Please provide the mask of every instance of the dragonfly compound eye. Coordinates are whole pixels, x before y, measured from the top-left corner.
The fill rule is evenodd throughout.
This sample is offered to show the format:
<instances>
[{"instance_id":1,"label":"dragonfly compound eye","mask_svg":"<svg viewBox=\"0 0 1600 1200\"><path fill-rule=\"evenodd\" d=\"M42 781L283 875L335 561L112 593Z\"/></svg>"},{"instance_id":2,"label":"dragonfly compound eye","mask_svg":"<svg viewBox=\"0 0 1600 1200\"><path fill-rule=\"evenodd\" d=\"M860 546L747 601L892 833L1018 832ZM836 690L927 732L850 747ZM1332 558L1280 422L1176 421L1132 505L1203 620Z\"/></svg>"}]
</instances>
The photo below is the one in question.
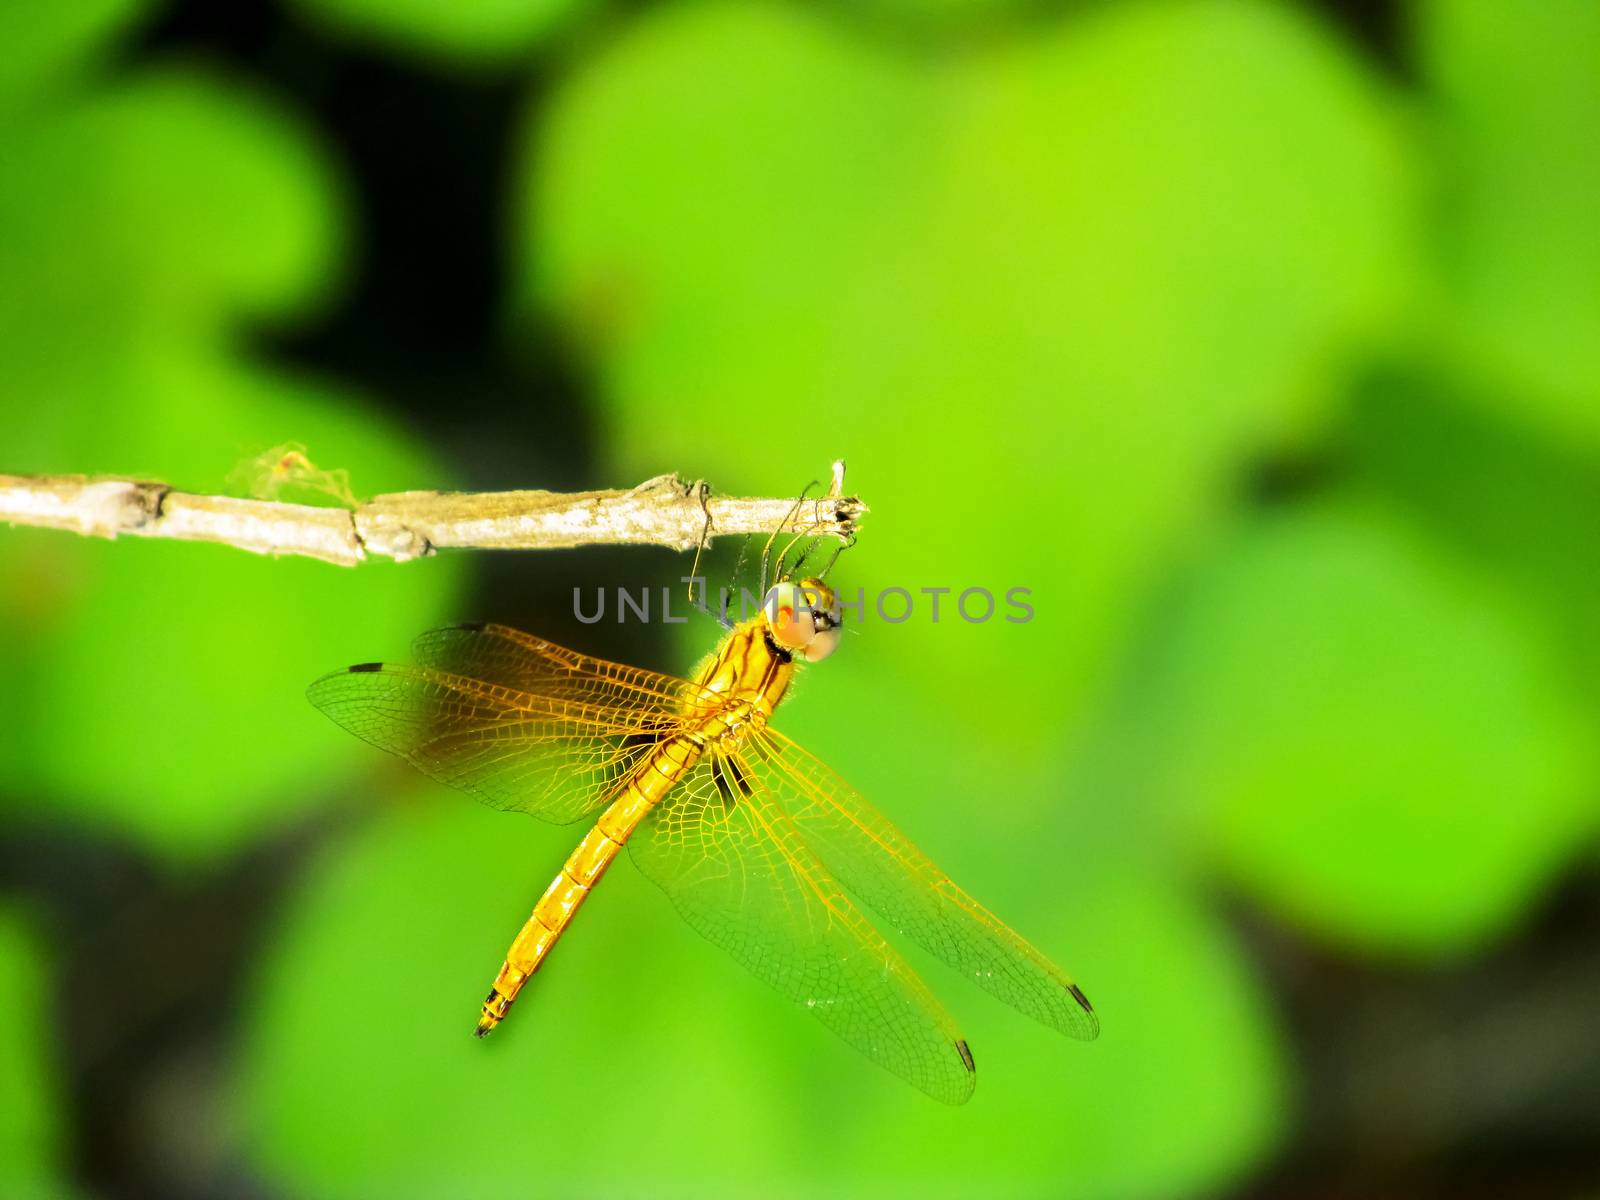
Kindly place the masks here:
<instances>
[{"instance_id":1,"label":"dragonfly compound eye","mask_svg":"<svg viewBox=\"0 0 1600 1200\"><path fill-rule=\"evenodd\" d=\"M786 582L772 587L763 601L762 609L773 641L789 651L803 651L818 634L817 622L811 606L811 598L802 586Z\"/></svg>"},{"instance_id":2,"label":"dragonfly compound eye","mask_svg":"<svg viewBox=\"0 0 1600 1200\"><path fill-rule=\"evenodd\" d=\"M804 579L799 584L784 582L771 588L762 604L772 641L811 662L821 661L836 649L840 635L840 615L835 595L826 585L815 579Z\"/></svg>"},{"instance_id":3,"label":"dragonfly compound eye","mask_svg":"<svg viewBox=\"0 0 1600 1200\"><path fill-rule=\"evenodd\" d=\"M838 647L841 631L837 624L819 630L815 636L802 650L796 651L809 662L817 662L828 656Z\"/></svg>"}]
</instances>

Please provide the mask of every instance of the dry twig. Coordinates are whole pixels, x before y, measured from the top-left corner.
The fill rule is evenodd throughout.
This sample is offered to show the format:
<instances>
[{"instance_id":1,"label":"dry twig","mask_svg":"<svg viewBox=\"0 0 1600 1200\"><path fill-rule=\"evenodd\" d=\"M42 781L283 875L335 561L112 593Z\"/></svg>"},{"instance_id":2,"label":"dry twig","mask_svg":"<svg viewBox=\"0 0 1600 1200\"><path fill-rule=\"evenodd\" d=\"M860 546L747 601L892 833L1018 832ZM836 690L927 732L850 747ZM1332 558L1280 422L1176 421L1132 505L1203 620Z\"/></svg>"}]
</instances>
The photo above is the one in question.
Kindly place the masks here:
<instances>
[{"instance_id":1,"label":"dry twig","mask_svg":"<svg viewBox=\"0 0 1600 1200\"><path fill-rule=\"evenodd\" d=\"M765 534L802 524L816 534L849 539L866 507L858 498L842 495L843 463L836 463L829 493L796 506L795 499L714 497L703 483L687 484L673 474L655 478L629 491L454 493L419 491L380 495L350 507L326 507L180 492L164 483L71 476L0 476L0 523L62 529L93 537L139 536L222 543L261 554L309 557L349 567L375 557L406 561L432 554L439 548L546 549L595 544L651 544L688 551L713 536Z\"/></svg>"}]
</instances>

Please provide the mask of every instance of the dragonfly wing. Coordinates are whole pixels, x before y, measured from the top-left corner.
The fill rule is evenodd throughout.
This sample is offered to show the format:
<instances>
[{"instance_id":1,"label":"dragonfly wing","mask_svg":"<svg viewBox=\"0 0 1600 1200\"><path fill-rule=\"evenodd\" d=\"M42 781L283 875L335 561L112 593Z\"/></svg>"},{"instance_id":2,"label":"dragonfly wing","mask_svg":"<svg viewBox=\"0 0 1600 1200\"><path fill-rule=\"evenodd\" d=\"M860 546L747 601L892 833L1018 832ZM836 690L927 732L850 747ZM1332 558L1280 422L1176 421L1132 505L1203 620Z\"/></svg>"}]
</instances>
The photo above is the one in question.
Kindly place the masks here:
<instances>
[{"instance_id":1,"label":"dragonfly wing","mask_svg":"<svg viewBox=\"0 0 1600 1200\"><path fill-rule=\"evenodd\" d=\"M1060 968L952 881L898 829L826 765L770 727L754 737L738 760L746 773L760 779L809 846L854 895L890 925L1006 1003L1059 1032L1087 1041L1099 1035L1099 1021L1083 993Z\"/></svg>"},{"instance_id":2,"label":"dragonfly wing","mask_svg":"<svg viewBox=\"0 0 1600 1200\"><path fill-rule=\"evenodd\" d=\"M605 707L662 712L681 712L687 698L701 694L701 690L689 681L580 654L523 631L495 624L471 624L436 629L420 635L413 643L413 654L419 665L555 699L564 699Z\"/></svg>"},{"instance_id":3,"label":"dragonfly wing","mask_svg":"<svg viewBox=\"0 0 1600 1200\"><path fill-rule=\"evenodd\" d=\"M308 698L335 722L372 744L402 757L429 777L468 792L495 809L525 812L558 824L574 822L593 812L680 719L661 705L625 704L626 691L595 689L592 694L618 701L611 704L580 700L552 686L543 694L436 669L371 663L328 675L310 685Z\"/></svg>"},{"instance_id":4,"label":"dragonfly wing","mask_svg":"<svg viewBox=\"0 0 1600 1200\"><path fill-rule=\"evenodd\" d=\"M956 1105L970 1098L975 1081L970 1053L949 1014L910 967L850 901L759 782L740 774L733 760L709 758L698 763L629 840L631 852L641 871L665 891L689 924L791 1000L806 1007L847 1042L938 1100Z\"/></svg>"}]
</instances>

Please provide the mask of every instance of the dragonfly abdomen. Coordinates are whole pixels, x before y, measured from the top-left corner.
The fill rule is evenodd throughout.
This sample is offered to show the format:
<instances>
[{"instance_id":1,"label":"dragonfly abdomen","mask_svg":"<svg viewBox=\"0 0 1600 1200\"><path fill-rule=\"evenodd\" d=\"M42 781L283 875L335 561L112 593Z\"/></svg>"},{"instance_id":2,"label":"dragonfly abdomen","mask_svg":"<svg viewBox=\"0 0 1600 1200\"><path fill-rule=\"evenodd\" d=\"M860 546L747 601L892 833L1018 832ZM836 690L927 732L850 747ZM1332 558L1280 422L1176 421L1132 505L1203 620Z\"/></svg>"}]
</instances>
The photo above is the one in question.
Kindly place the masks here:
<instances>
[{"instance_id":1,"label":"dragonfly abdomen","mask_svg":"<svg viewBox=\"0 0 1600 1200\"><path fill-rule=\"evenodd\" d=\"M537 970L588 895L646 815L675 787L703 752L701 741L687 734L666 739L630 776L616 797L570 855L513 942L483 1005L475 1033L482 1038L503 1020L524 984Z\"/></svg>"}]
</instances>

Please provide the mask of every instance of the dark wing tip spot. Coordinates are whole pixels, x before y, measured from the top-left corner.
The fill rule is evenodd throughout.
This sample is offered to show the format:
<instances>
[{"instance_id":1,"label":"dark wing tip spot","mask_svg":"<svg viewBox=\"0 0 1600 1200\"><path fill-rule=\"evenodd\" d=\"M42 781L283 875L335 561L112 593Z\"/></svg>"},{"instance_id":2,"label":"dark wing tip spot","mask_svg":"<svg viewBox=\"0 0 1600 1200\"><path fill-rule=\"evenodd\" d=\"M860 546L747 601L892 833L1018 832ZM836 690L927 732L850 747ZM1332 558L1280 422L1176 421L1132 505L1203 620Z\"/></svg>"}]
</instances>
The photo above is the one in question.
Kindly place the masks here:
<instances>
[{"instance_id":1,"label":"dark wing tip spot","mask_svg":"<svg viewBox=\"0 0 1600 1200\"><path fill-rule=\"evenodd\" d=\"M486 622L478 621L457 624L454 628L465 632L478 633L484 631L487 626Z\"/></svg>"},{"instance_id":2,"label":"dark wing tip spot","mask_svg":"<svg viewBox=\"0 0 1600 1200\"><path fill-rule=\"evenodd\" d=\"M353 665L348 668L348 673L373 673L381 671L383 667L382 662L370 662Z\"/></svg>"},{"instance_id":3,"label":"dark wing tip spot","mask_svg":"<svg viewBox=\"0 0 1600 1200\"><path fill-rule=\"evenodd\" d=\"M1093 1007L1088 999L1081 989L1075 984L1068 984L1067 989L1084 1011L1092 1014L1094 1011Z\"/></svg>"},{"instance_id":4,"label":"dark wing tip spot","mask_svg":"<svg viewBox=\"0 0 1600 1200\"><path fill-rule=\"evenodd\" d=\"M975 1065L974 1060L966 1040L957 1040L954 1044L966 1068L969 1073L975 1073Z\"/></svg>"}]
</instances>

